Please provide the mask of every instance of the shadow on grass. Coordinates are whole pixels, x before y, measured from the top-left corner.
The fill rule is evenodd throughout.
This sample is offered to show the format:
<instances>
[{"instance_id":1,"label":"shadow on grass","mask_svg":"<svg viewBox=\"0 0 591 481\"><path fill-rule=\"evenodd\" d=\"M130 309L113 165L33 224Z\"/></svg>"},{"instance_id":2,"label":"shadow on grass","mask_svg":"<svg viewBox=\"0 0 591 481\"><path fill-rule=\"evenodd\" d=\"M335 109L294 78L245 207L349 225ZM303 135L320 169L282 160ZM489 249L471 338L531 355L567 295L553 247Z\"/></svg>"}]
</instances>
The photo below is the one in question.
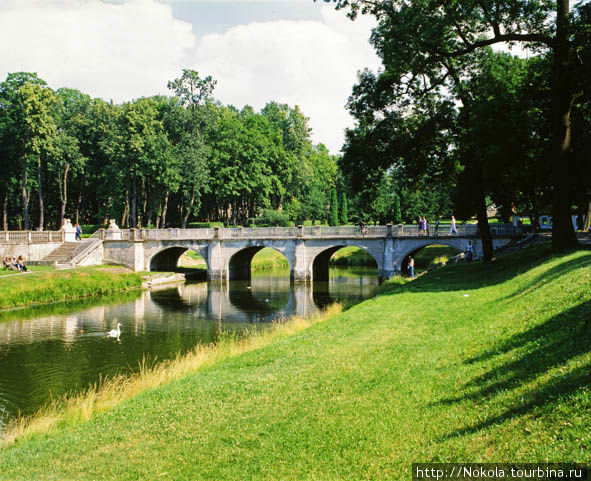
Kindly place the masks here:
<instances>
[{"instance_id":1,"label":"shadow on grass","mask_svg":"<svg viewBox=\"0 0 591 481\"><path fill-rule=\"evenodd\" d=\"M589 377L589 373L590 365L579 367L568 373L568 375L553 379L540 386L538 389L530 391L519 398L519 403L514 403L514 405L498 415L490 416L477 424L456 430L442 438L457 437L476 433L485 428L500 424L512 419L526 415L541 408L551 409L556 404L568 397L578 392L582 389L588 389L590 384Z\"/></svg>"},{"instance_id":2,"label":"shadow on grass","mask_svg":"<svg viewBox=\"0 0 591 481\"><path fill-rule=\"evenodd\" d=\"M526 284L512 293L499 300L502 301L512 298L533 290L553 281L567 273L585 267L591 267L591 259L585 256L583 256L559 264L551 268L546 270Z\"/></svg>"},{"instance_id":3,"label":"shadow on grass","mask_svg":"<svg viewBox=\"0 0 591 481\"><path fill-rule=\"evenodd\" d=\"M448 266L432 271L428 274L403 286L393 286L390 290L387 285L382 289L383 294L393 293L400 289L411 292L442 292L465 291L498 285L538 267L551 260L572 254L574 251L557 254L553 253L550 247L544 246L535 246L499 258L495 261L486 263L478 261L470 264L464 263ZM570 271L587 265L591 266L591 258L584 256L579 258L563 262L533 280L526 286L520 288L520 292L509 294L508 298L557 278Z\"/></svg>"},{"instance_id":4,"label":"shadow on grass","mask_svg":"<svg viewBox=\"0 0 591 481\"><path fill-rule=\"evenodd\" d=\"M438 401L433 405L449 405L469 401L490 403L498 393L506 395L574 358L591 352L591 301L586 301L522 333L514 335L506 341L479 355L465 361L466 364L485 362L496 356L504 354L524 346L528 351L519 354L517 358L504 362L469 382L466 387L475 391L463 395ZM461 436L513 418L527 414L534 410L553 405L558 399L563 398L583 388L591 386L591 367L588 357L585 364L522 393L517 394L505 411L490 417L474 425L453 432L451 436Z\"/></svg>"}]
</instances>

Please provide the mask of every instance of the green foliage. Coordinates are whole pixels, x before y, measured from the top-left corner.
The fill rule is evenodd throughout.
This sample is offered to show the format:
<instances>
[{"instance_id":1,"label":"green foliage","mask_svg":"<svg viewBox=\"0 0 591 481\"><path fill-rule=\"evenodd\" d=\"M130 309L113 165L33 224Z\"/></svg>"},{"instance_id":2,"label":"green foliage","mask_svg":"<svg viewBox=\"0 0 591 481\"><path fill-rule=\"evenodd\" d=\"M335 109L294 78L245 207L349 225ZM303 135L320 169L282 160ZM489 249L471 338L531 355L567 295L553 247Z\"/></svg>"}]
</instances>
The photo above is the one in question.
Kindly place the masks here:
<instances>
[{"instance_id":1,"label":"green foliage","mask_svg":"<svg viewBox=\"0 0 591 481\"><path fill-rule=\"evenodd\" d=\"M393 219L392 219L394 224L400 224L402 221L402 214L399 195L394 195L393 215Z\"/></svg>"},{"instance_id":2,"label":"green foliage","mask_svg":"<svg viewBox=\"0 0 591 481\"><path fill-rule=\"evenodd\" d=\"M193 222L188 224L188 228L210 228L219 227L223 228L224 227L223 223L219 222Z\"/></svg>"},{"instance_id":3,"label":"green foliage","mask_svg":"<svg viewBox=\"0 0 591 481\"><path fill-rule=\"evenodd\" d=\"M268 209L264 209L259 217L255 218L254 221L256 226L265 227L288 227L292 225L288 215L283 211Z\"/></svg>"},{"instance_id":4,"label":"green foliage","mask_svg":"<svg viewBox=\"0 0 591 481\"><path fill-rule=\"evenodd\" d=\"M339 218L341 225L346 225L348 222L348 211L347 196L346 192L341 193L341 198L339 212Z\"/></svg>"},{"instance_id":5,"label":"green foliage","mask_svg":"<svg viewBox=\"0 0 591 481\"><path fill-rule=\"evenodd\" d=\"M582 171L588 164L577 157L573 131L587 129L582 115L574 125L559 119L572 118L589 97L590 77L587 59L591 58L589 36L591 9L587 2L567 2L513 0L384 2L368 0L333 0L338 9L344 8L353 19L360 13L374 15L378 21L371 40L384 66L379 74L363 72L349 101L349 108L358 122L354 130L348 133L344 169L357 192L363 190L359 184L371 183L376 166L385 170L402 165L406 171L419 167L420 176L406 174L417 183L425 178L451 189L458 184L454 200L467 216L477 211L482 234L488 231L485 200L487 196L498 197L503 204L523 203L520 207L534 211L541 208L533 191L541 190L543 195L552 188L553 244L558 250L576 244L570 221L572 203L587 204L591 199L574 194L591 188L588 175L583 185L572 176L573 170ZM522 74L508 62L503 65L491 52L491 45L508 43L520 45L537 55L537 60L548 59L551 66L530 85L537 93L548 91L542 102L524 107L532 97L517 94ZM461 107L458 117L444 115L453 125L437 124L443 118L436 114L447 104L446 110L455 111L454 104ZM547 125L521 142L532 118L535 128L544 120ZM484 234L485 255L492 256L492 241ZM499 174L508 162L513 168L506 178ZM491 88L487 96L480 96L485 85ZM485 138L471 135L476 130L486 134ZM545 177L549 162L553 175ZM541 189L535 187L540 177L544 183ZM546 157L540 157L540 143L544 148ZM589 158L588 141L583 156ZM485 83L482 73L488 69ZM497 93L493 85L502 87Z\"/></svg>"},{"instance_id":6,"label":"green foliage","mask_svg":"<svg viewBox=\"0 0 591 481\"><path fill-rule=\"evenodd\" d=\"M331 191L330 208L330 212L328 222L330 226L337 226L339 221L338 210L338 204L337 193L336 188L332 188Z\"/></svg>"}]
</instances>

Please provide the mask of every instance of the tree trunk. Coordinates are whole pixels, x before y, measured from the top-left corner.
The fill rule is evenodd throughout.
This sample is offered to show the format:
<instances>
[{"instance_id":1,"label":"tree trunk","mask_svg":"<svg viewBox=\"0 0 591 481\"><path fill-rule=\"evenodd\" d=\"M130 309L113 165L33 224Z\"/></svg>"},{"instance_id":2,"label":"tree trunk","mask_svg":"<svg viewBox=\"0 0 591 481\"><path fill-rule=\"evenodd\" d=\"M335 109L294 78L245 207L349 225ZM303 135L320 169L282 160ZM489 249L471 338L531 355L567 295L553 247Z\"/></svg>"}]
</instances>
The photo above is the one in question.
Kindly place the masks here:
<instances>
[{"instance_id":1,"label":"tree trunk","mask_svg":"<svg viewBox=\"0 0 591 481\"><path fill-rule=\"evenodd\" d=\"M80 210L83 196L82 195L84 187L84 176L82 176L81 179L81 183L79 193L77 200L75 212L75 223L80 223Z\"/></svg>"},{"instance_id":2,"label":"tree trunk","mask_svg":"<svg viewBox=\"0 0 591 481\"><path fill-rule=\"evenodd\" d=\"M29 200L29 194L27 190L28 179L27 178L27 155L26 152L23 156L22 184L21 195L22 204L23 208L24 228L25 230L29 230L29 212L28 208Z\"/></svg>"},{"instance_id":3,"label":"tree trunk","mask_svg":"<svg viewBox=\"0 0 591 481\"><path fill-rule=\"evenodd\" d=\"M483 253L483 259L485 262L495 260L495 258L493 242L489 224L485 196L483 192L479 192L476 202L476 212L478 224L478 230L479 230L482 243Z\"/></svg>"},{"instance_id":4,"label":"tree trunk","mask_svg":"<svg viewBox=\"0 0 591 481\"><path fill-rule=\"evenodd\" d=\"M39 155L38 160L37 171L38 187L39 209L39 230L42 231L44 227L44 207L42 187L41 163L41 159Z\"/></svg>"},{"instance_id":5,"label":"tree trunk","mask_svg":"<svg viewBox=\"0 0 591 481\"><path fill-rule=\"evenodd\" d=\"M137 183L136 168L135 163L133 168L132 191L132 204L130 224L130 228L135 228L137 220Z\"/></svg>"},{"instance_id":6,"label":"tree trunk","mask_svg":"<svg viewBox=\"0 0 591 481\"><path fill-rule=\"evenodd\" d=\"M556 36L554 46L554 59L552 81L552 136L553 162L552 166L553 178L552 235L552 247L556 252L577 246L577 239L572 225L571 216L570 173L572 167L571 136L571 109L573 98L569 75L569 55L570 51L569 36L569 0L557 0Z\"/></svg>"},{"instance_id":7,"label":"tree trunk","mask_svg":"<svg viewBox=\"0 0 591 481\"><path fill-rule=\"evenodd\" d=\"M167 212L169 195L169 191L166 191L164 199L164 203L161 216L161 221L160 223L162 228L166 228L166 216Z\"/></svg>"},{"instance_id":8,"label":"tree trunk","mask_svg":"<svg viewBox=\"0 0 591 481\"><path fill-rule=\"evenodd\" d=\"M586 217L585 220L584 225L584 229L583 227L584 232L589 232L589 231L591 227L591 200L589 200ZM5 201L6 203L6 198Z\"/></svg>"},{"instance_id":9,"label":"tree trunk","mask_svg":"<svg viewBox=\"0 0 591 481\"><path fill-rule=\"evenodd\" d=\"M121 226L124 227L126 226L126 221L128 217L129 207L129 200L128 191L126 191L125 196L125 205L121 220Z\"/></svg>"},{"instance_id":10,"label":"tree trunk","mask_svg":"<svg viewBox=\"0 0 591 481\"><path fill-rule=\"evenodd\" d=\"M7 217L8 199L9 197L8 190L7 190L4 197L3 206L3 230L6 231L8 230Z\"/></svg>"},{"instance_id":11,"label":"tree trunk","mask_svg":"<svg viewBox=\"0 0 591 481\"><path fill-rule=\"evenodd\" d=\"M64 220L67 201L67 178L70 165L66 164L64 171L62 190L60 194L61 200L61 208L59 228L60 230L63 225ZM75 223L78 224L78 216L76 216Z\"/></svg>"},{"instance_id":12,"label":"tree trunk","mask_svg":"<svg viewBox=\"0 0 591 481\"><path fill-rule=\"evenodd\" d=\"M188 206L184 216L183 215L182 222L182 228L185 229L189 217L191 213L193 208L196 195L195 194L195 189L193 186L192 192L191 199Z\"/></svg>"},{"instance_id":13,"label":"tree trunk","mask_svg":"<svg viewBox=\"0 0 591 481\"><path fill-rule=\"evenodd\" d=\"M141 218L142 220L142 226L144 226L147 215L147 203L148 199L147 198L147 194L145 186L145 179L146 178L142 177L142 183L141 181L143 197L142 210Z\"/></svg>"}]
</instances>

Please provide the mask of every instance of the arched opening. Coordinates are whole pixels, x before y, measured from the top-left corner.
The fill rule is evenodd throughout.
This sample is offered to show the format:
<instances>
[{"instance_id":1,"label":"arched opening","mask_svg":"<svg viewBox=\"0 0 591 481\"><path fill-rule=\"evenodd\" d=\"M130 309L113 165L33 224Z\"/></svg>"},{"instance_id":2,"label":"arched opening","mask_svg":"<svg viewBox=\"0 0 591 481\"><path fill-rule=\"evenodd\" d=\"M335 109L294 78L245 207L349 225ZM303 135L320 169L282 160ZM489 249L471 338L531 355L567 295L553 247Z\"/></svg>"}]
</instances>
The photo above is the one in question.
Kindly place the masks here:
<instances>
[{"instance_id":1,"label":"arched opening","mask_svg":"<svg viewBox=\"0 0 591 481\"><path fill-rule=\"evenodd\" d=\"M281 268L286 267L289 269L289 261L282 253L275 249L262 246L250 246L239 251L230 258L228 266L228 275L230 280L250 280L253 268L259 270L266 269Z\"/></svg>"},{"instance_id":2,"label":"arched opening","mask_svg":"<svg viewBox=\"0 0 591 481\"><path fill-rule=\"evenodd\" d=\"M201 279L207 279L207 263L204 257L198 253L185 247L176 246L167 248L157 253L150 259L149 271L157 271L172 272L170 271L183 272L188 278Z\"/></svg>"},{"instance_id":3,"label":"arched opening","mask_svg":"<svg viewBox=\"0 0 591 481\"><path fill-rule=\"evenodd\" d=\"M188 249L184 247L169 247L159 252L152 257L150 261L149 268L150 271L166 271L164 272L176 271L179 259Z\"/></svg>"},{"instance_id":4,"label":"arched opening","mask_svg":"<svg viewBox=\"0 0 591 481\"><path fill-rule=\"evenodd\" d=\"M415 275L425 271L437 264L448 262L451 259L461 253L461 251L448 245L440 244L429 244L416 249L406 255L403 260L401 266L402 274L406 275L409 271L408 264L411 257L414 259L415 265Z\"/></svg>"},{"instance_id":5,"label":"arched opening","mask_svg":"<svg viewBox=\"0 0 591 481\"><path fill-rule=\"evenodd\" d=\"M193 250L189 249L178 258L177 270L184 273L187 278L202 280L207 279L207 261L201 254Z\"/></svg>"},{"instance_id":6,"label":"arched opening","mask_svg":"<svg viewBox=\"0 0 591 481\"><path fill-rule=\"evenodd\" d=\"M340 245L329 248L317 255L313 262L312 274L314 281L329 281L329 271L331 266L356 268L370 268L375 270L377 275L378 264L375 258L369 252L362 248L354 246L346 246Z\"/></svg>"}]
</instances>

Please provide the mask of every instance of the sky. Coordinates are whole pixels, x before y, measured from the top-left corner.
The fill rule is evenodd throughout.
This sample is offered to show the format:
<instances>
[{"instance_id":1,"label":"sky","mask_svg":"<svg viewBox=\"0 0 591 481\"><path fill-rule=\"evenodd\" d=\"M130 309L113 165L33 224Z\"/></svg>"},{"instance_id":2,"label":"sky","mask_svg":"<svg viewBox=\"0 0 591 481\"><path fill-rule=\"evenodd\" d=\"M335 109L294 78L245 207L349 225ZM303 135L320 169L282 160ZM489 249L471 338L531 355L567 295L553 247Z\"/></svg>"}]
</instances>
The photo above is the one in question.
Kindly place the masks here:
<instances>
[{"instance_id":1,"label":"sky","mask_svg":"<svg viewBox=\"0 0 591 481\"><path fill-rule=\"evenodd\" d=\"M352 22L330 4L306 0L0 0L0 82L11 72L24 71L35 72L53 88L66 87L76 88L92 96L120 102L157 94L172 95L166 88L168 80L180 77L183 67L197 70L201 76L211 75L218 81L214 95L217 100L241 108L248 104L258 110L271 100L298 106L310 120L313 142L325 144L334 155L342 148L345 128L354 124L345 107L358 71L365 69L378 70L380 63L368 41L374 23L370 17L361 17Z\"/></svg>"}]
</instances>

